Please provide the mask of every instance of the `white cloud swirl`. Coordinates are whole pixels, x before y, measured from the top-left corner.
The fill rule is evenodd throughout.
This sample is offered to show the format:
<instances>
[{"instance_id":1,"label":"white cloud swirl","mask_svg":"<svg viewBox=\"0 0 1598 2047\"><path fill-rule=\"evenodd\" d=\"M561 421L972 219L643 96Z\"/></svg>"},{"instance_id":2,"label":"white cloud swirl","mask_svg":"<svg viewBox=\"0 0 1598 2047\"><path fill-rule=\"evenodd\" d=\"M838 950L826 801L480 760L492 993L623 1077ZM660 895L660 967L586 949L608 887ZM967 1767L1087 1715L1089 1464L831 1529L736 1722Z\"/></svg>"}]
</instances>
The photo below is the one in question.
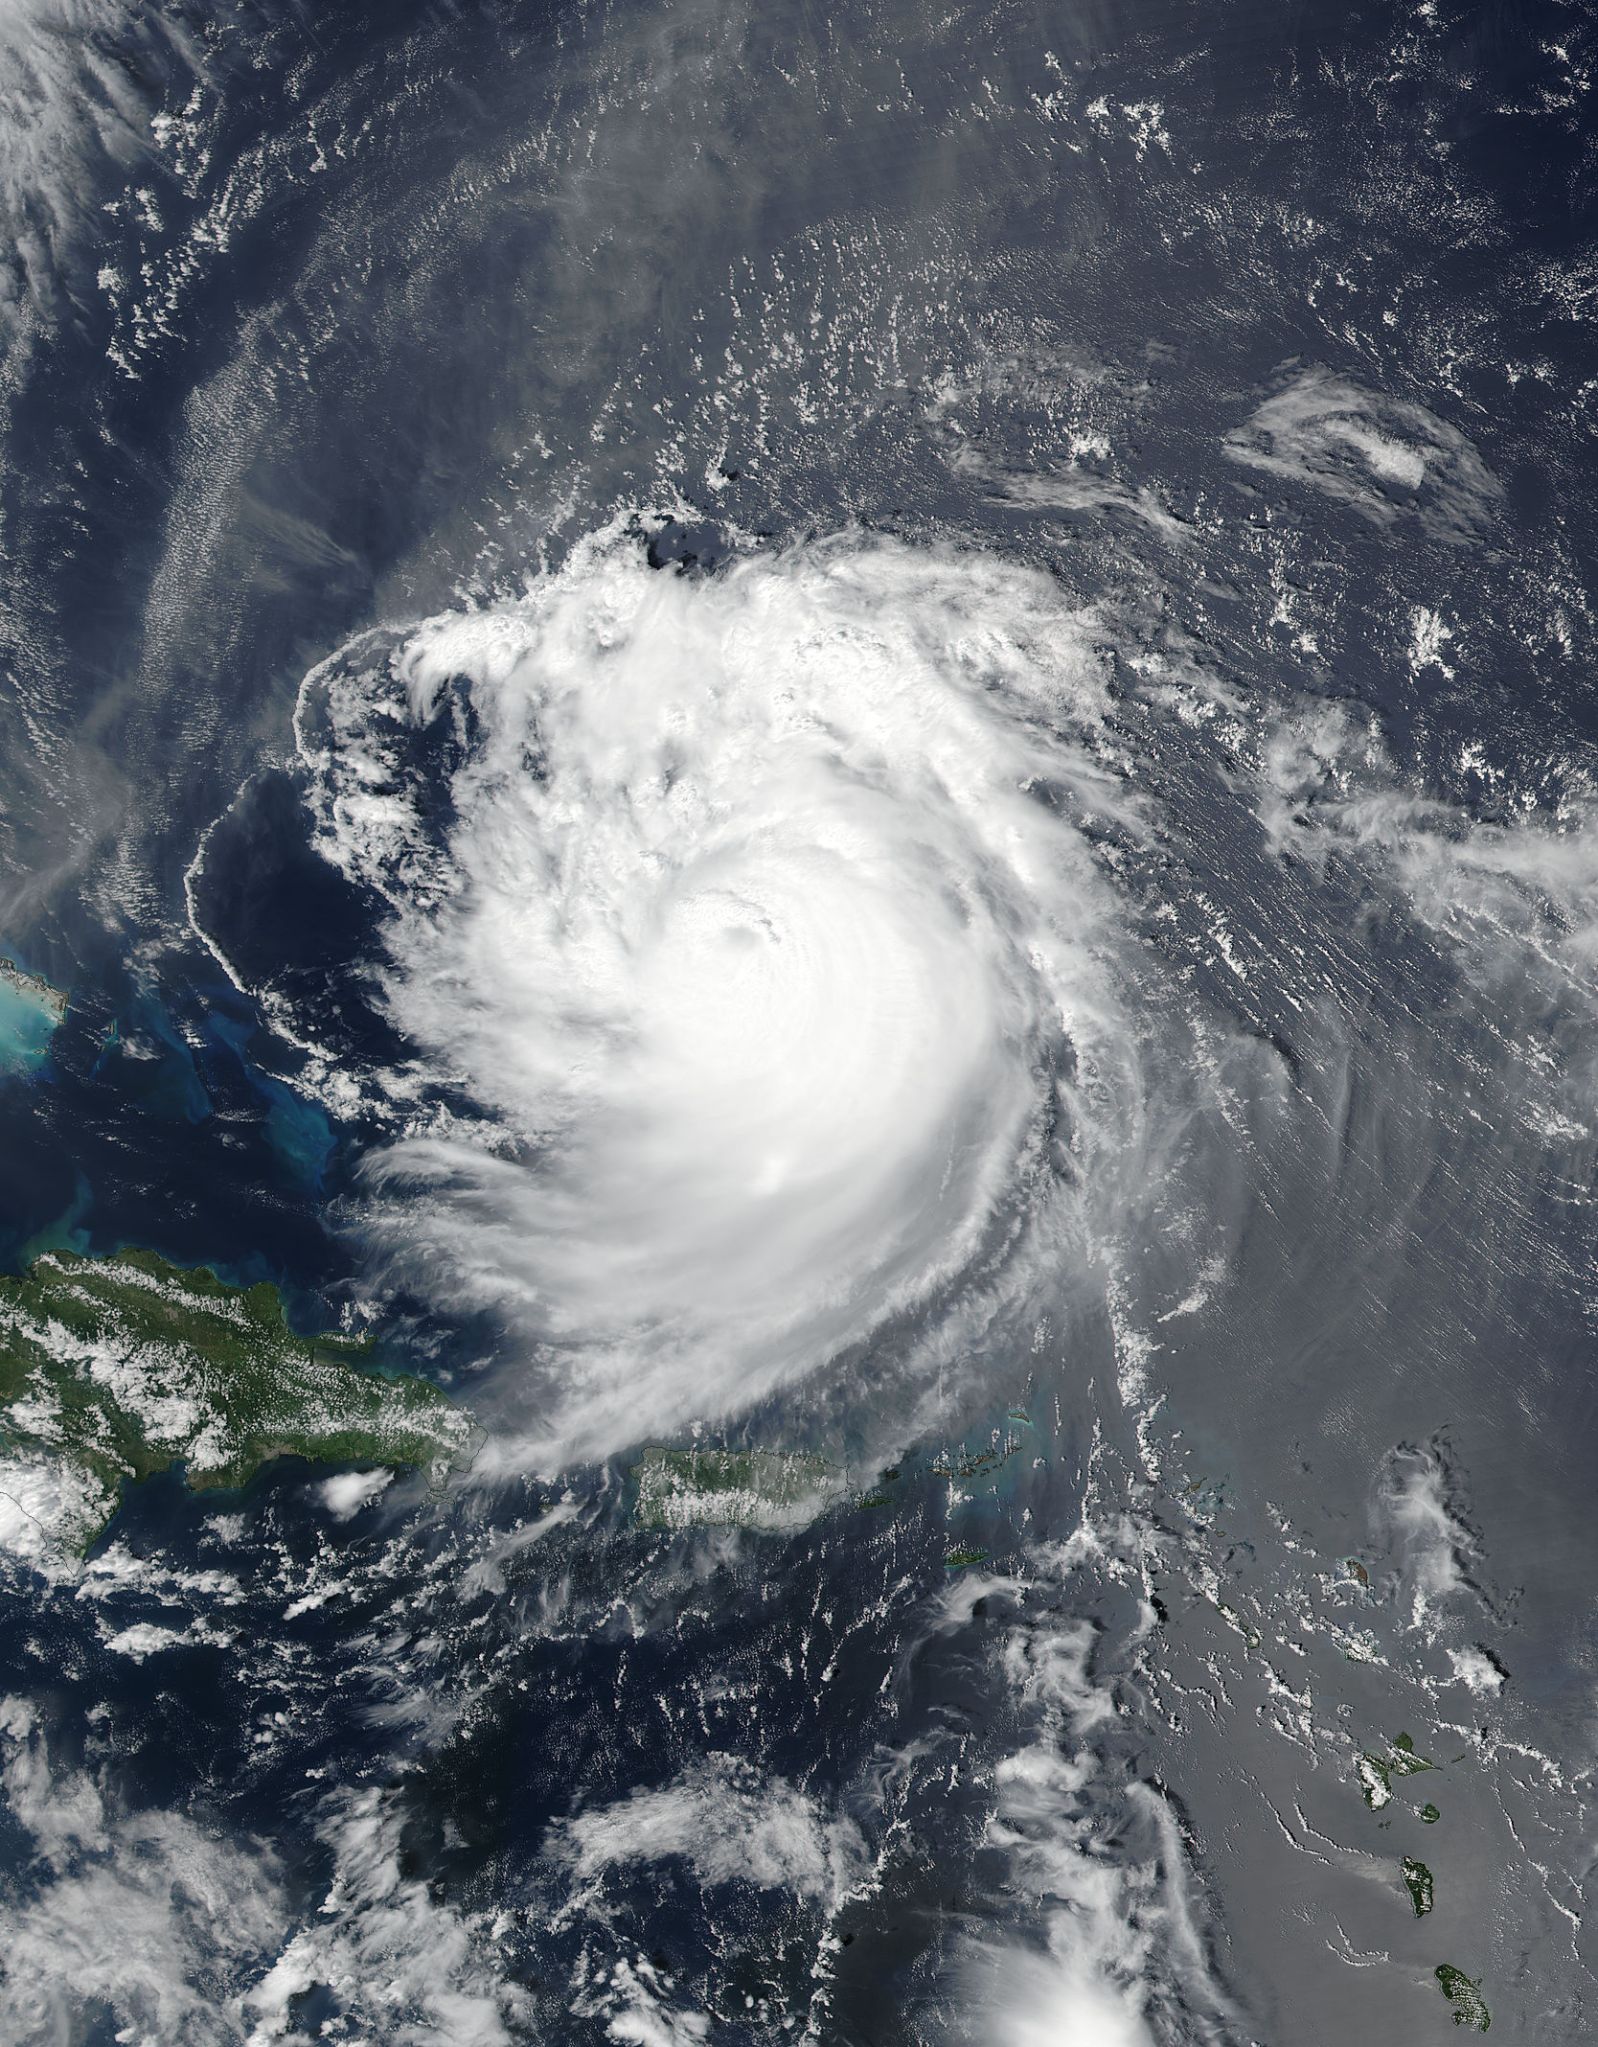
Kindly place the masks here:
<instances>
[{"instance_id":1,"label":"white cloud swirl","mask_svg":"<svg viewBox=\"0 0 1598 2047\"><path fill-rule=\"evenodd\" d=\"M711 580L650 571L637 541L612 530L510 607L432 620L384 661L343 657L309 679L297 723L324 854L385 898L383 1002L430 1079L445 1073L475 1113L421 1116L371 1166L383 1227L431 1290L508 1314L531 1334L550 1440L584 1455L743 1404L929 1301L1025 1235L1057 1200L1065 1148L1086 1143L1086 1097L1112 1089L1122 1035L1096 940L1103 881L1072 817L1127 802L1091 758L1103 687L1087 630L1046 577L984 558L853 537L744 561Z\"/></svg>"}]
</instances>

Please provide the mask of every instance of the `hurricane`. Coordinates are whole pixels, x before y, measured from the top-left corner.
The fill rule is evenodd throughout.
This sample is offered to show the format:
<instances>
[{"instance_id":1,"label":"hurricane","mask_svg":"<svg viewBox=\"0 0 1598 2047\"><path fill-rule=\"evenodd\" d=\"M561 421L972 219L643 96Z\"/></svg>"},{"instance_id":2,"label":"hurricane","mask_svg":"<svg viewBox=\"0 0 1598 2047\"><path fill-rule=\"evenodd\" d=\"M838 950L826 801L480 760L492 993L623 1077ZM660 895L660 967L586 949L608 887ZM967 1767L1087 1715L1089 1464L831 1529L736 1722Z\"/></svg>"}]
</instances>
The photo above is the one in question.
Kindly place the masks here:
<instances>
[{"instance_id":1,"label":"hurricane","mask_svg":"<svg viewBox=\"0 0 1598 2047\"><path fill-rule=\"evenodd\" d=\"M0 1288L0 2040L55 2047L1244 2047L1593 2039L1595 1206L1598 1202L1598 594L1592 9L1128 0L1118 8L629 0L14 0L0 17Z\"/></svg>"},{"instance_id":2,"label":"hurricane","mask_svg":"<svg viewBox=\"0 0 1598 2047\"><path fill-rule=\"evenodd\" d=\"M380 1003L419 1066L460 1098L375 1152L365 1167L383 1231L450 1299L503 1309L547 1365L553 1428L580 1455L736 1408L945 1299L966 1319L994 1313L1022 1266L1061 1248L1110 1120L1133 1113L1104 883L1081 836L1084 809L1131 810L1092 757L1104 689L1087 631L1044 579L972 556L848 538L738 563L714 581L652 572L636 538L598 538L511 608L428 622L381 662L343 661L308 682L297 721L322 856L384 901Z\"/></svg>"}]
</instances>

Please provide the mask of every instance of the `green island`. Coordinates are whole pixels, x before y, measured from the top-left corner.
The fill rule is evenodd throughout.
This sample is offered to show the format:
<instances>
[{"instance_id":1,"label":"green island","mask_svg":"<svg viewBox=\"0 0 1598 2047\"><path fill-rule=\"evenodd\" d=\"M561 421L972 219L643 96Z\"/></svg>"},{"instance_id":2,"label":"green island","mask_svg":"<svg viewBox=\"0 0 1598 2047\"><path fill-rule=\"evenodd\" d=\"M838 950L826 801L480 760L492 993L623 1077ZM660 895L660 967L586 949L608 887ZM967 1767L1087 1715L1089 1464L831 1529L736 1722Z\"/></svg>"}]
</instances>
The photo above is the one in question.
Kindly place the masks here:
<instances>
[{"instance_id":1,"label":"green island","mask_svg":"<svg viewBox=\"0 0 1598 2047\"><path fill-rule=\"evenodd\" d=\"M1412 1737L1402 1731L1391 1740L1385 1755L1367 1751L1358 1758L1356 1770L1365 1801L1371 1810L1379 1810L1390 1802L1392 1795L1392 1778L1408 1776L1435 1769L1437 1765L1417 1752Z\"/></svg>"},{"instance_id":2,"label":"green island","mask_svg":"<svg viewBox=\"0 0 1598 2047\"><path fill-rule=\"evenodd\" d=\"M1489 2030L1491 2022L1489 2009L1481 1994L1480 1979L1470 1979L1458 1968L1447 1964L1436 1967L1435 1975L1444 1995L1452 2006L1454 2024L1473 2026L1483 2032Z\"/></svg>"},{"instance_id":3,"label":"green island","mask_svg":"<svg viewBox=\"0 0 1598 2047\"><path fill-rule=\"evenodd\" d=\"M988 1554L986 1550L967 1544L962 1544L948 1550L944 1558L944 1567L948 1570L955 1570L969 1567L986 1561Z\"/></svg>"},{"instance_id":4,"label":"green island","mask_svg":"<svg viewBox=\"0 0 1598 2047\"><path fill-rule=\"evenodd\" d=\"M28 1075L42 1064L68 1007L68 997L40 976L28 973L9 957L0 957L0 1074Z\"/></svg>"},{"instance_id":5,"label":"green island","mask_svg":"<svg viewBox=\"0 0 1598 2047\"><path fill-rule=\"evenodd\" d=\"M21 1276L0 1277L0 1545L32 1554L83 1554L115 1514L122 1485L179 1466L193 1489L240 1487L269 1460L290 1454L321 1463L444 1467L461 1453L470 1434L470 1419L427 1380L372 1370L370 1342L333 1335L300 1336L288 1327L279 1290L270 1283L235 1288L205 1268L180 1268L145 1250L127 1249L102 1259L59 1250L41 1255Z\"/></svg>"},{"instance_id":6,"label":"green island","mask_svg":"<svg viewBox=\"0 0 1598 2047\"><path fill-rule=\"evenodd\" d=\"M1426 1864L1413 1857L1404 1857L1401 1864L1402 1879L1411 1899L1416 1918L1424 1916L1433 1909L1434 1895L1434 1881L1432 1872Z\"/></svg>"},{"instance_id":7,"label":"green island","mask_svg":"<svg viewBox=\"0 0 1598 2047\"><path fill-rule=\"evenodd\" d=\"M757 1529L788 1529L807 1524L846 1489L843 1471L821 1457L805 1453L715 1448L675 1449L651 1445L631 1469L637 1490L635 1517L641 1526L672 1531L697 1526L730 1526Z\"/></svg>"},{"instance_id":8,"label":"green island","mask_svg":"<svg viewBox=\"0 0 1598 2047\"><path fill-rule=\"evenodd\" d=\"M877 1483L859 1496L855 1503L858 1508L872 1511L891 1508L895 1505L895 1497L891 1488L900 1475L897 1467L880 1475Z\"/></svg>"}]
</instances>

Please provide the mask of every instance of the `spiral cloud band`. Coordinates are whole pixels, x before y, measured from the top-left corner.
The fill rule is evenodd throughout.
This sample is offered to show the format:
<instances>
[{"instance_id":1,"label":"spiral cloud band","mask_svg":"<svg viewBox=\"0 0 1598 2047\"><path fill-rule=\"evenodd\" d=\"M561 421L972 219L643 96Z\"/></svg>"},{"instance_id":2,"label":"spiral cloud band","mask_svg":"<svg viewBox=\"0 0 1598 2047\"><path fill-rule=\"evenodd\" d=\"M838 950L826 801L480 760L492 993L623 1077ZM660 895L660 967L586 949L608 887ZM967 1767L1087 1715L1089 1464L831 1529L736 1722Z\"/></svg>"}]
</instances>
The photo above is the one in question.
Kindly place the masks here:
<instances>
[{"instance_id":1,"label":"spiral cloud band","mask_svg":"<svg viewBox=\"0 0 1598 2047\"><path fill-rule=\"evenodd\" d=\"M1067 812L1094 768L1082 741L1101 689L1085 631L1046 578L992 561L851 538L739 563L714 578L651 571L635 538L610 532L511 607L430 622L384 663L334 665L309 681L298 720L325 855L385 897L383 1002L423 1069L454 1084L456 1107L416 1117L371 1168L396 1245L459 1303L490 1305L532 1333L561 1449L589 1453L747 1402L993 1265L1057 1192L1061 1153L1081 1137L1079 1092L1114 1030L1107 982L1094 957L1094 903L1103 885Z\"/></svg>"}]
</instances>

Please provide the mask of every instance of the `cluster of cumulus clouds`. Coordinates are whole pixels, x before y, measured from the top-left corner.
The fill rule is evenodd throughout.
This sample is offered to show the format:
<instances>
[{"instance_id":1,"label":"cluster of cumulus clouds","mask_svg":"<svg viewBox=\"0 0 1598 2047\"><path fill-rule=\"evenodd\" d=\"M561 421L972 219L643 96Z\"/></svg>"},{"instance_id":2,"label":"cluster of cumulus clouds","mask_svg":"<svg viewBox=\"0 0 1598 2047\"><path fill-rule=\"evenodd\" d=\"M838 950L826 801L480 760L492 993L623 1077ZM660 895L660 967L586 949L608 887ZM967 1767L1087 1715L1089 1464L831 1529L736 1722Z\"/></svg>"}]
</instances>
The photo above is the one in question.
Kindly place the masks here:
<instances>
[{"instance_id":1,"label":"cluster of cumulus clouds","mask_svg":"<svg viewBox=\"0 0 1598 2047\"><path fill-rule=\"evenodd\" d=\"M259 2047L301 2036L300 1999L320 1987L341 2015L338 2037L450 2043L450 2047L509 2047L518 1994L500 1978L480 1924L432 1898L423 1882L401 1872L401 1812L387 1795L371 1787L336 1795L315 1822L333 1870L328 1892L308 1920L297 1907L279 1857L270 1845L177 1810L128 1808L95 1760L63 1754L36 1705L0 1698L0 1803L20 1845L0 1893L0 2031L7 2039L67 2042L108 2021L126 2047Z\"/></svg>"},{"instance_id":2,"label":"cluster of cumulus clouds","mask_svg":"<svg viewBox=\"0 0 1598 2047\"><path fill-rule=\"evenodd\" d=\"M323 1897L307 1912L270 1845L175 1810L130 1810L92 1756L72 1755L29 1701L0 1698L0 1806L22 1849L0 1892L0 2027L8 2039L69 2041L108 2018L127 2047L263 2047L302 2036L305 1998L320 1994L330 2002L329 2038L497 2047L534 2036L537 2016L527 1995L501 1964L496 1916L441 1903L403 1863L404 1804L376 1785L338 1791L319 1805L313 1823L331 1873ZM801 1790L732 1756L712 1756L669 1781L583 1812L555 1830L547 1848L565 1900L557 1916L604 1925L606 1882L627 1872L675 1872L660 1879L789 1895L806 1911L830 1912L867 1869L860 1830ZM667 2041L705 2038L705 2017L641 1955L621 1944L605 1968L577 1983L574 2011L602 2021L611 2038Z\"/></svg>"}]
</instances>

